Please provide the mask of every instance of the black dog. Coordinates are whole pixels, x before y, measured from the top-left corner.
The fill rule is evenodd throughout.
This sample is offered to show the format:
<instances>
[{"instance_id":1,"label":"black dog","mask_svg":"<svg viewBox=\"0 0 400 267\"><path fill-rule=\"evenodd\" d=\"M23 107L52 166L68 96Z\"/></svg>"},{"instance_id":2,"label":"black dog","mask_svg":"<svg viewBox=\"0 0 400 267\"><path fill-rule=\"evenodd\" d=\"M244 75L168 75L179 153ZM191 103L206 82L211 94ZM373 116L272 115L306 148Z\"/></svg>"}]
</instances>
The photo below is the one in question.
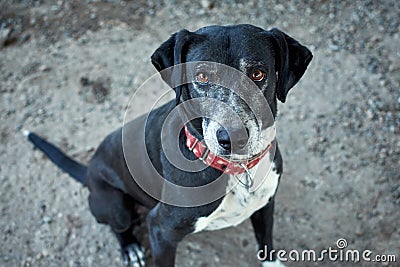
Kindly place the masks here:
<instances>
[{"instance_id":1,"label":"black dog","mask_svg":"<svg viewBox=\"0 0 400 267\"><path fill-rule=\"evenodd\" d=\"M120 242L126 264L130 266L144 266L144 255L138 240L133 234L133 229L138 223L138 210L145 208L149 211L146 216L152 255L155 266L173 266L177 244L188 234L205 230L213 230L237 225L250 217L260 249L268 248L265 266L277 266L281 265L272 252L272 237L274 197L282 170L282 160L275 138L275 119L277 111L277 99L284 103L289 90L301 79L312 58L311 52L294 39L277 29L267 31L251 25L213 26L202 28L194 32L183 30L174 34L153 53L151 61L162 77L175 90L176 99L129 123L123 128L117 130L106 137L97 150L88 167L84 166L69 158L58 149L35 134L27 132L28 139L46 154L55 164L90 189L89 203L91 211L99 223L109 224ZM205 168L195 172L179 169L169 161L161 143L174 138L184 158L193 161L200 158ZM243 100L240 92L231 90L222 85L224 81L215 82L220 78L246 80L240 77L222 75L214 62L229 66L251 81L252 91L246 91L245 96L250 102ZM168 191L168 183L186 187L200 187L215 181L223 177L221 196L206 203L202 194L186 195L177 189ZM189 103L180 113L186 115L201 114L184 121L184 128L179 119L173 119L164 124L172 110L185 101L205 98L223 103L223 105L201 102L196 106ZM264 168L266 181L260 182L258 190L250 190L257 178L258 172ZM261 110L267 106L271 113L270 119L257 120L257 109ZM227 113L225 104L231 108L241 122L241 126ZM157 184L151 180L159 174L168 182ZM168 68L191 62L196 62L193 68L182 67ZM147 181L150 194L136 180ZM183 76L188 77L188 82L182 85L177 83ZM133 135L144 128L143 134ZM149 161L156 172L150 171ZM162 131L168 134L162 138ZM257 95L263 95L262 101ZM135 166L132 171L130 164Z\"/></svg>"}]
</instances>

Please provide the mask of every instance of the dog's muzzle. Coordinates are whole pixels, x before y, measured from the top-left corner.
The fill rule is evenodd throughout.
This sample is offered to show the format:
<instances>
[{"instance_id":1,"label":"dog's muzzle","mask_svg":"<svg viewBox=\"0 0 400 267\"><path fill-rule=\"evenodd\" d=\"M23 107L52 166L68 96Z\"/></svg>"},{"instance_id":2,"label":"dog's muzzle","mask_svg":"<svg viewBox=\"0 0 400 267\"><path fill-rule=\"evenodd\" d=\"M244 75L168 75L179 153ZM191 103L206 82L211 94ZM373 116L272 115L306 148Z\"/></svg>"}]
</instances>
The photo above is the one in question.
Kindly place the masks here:
<instances>
[{"instance_id":1,"label":"dog's muzzle","mask_svg":"<svg viewBox=\"0 0 400 267\"><path fill-rule=\"evenodd\" d=\"M247 172L252 168L258 164L261 159L265 156L272 147L272 143L267 146L267 148L260 153L248 159L239 161L231 160L221 156L218 156L211 152L209 148L204 144L203 140L198 139L190 133L186 125L184 125L184 129L186 137L186 145L190 151L191 151L201 160L208 166L221 171L228 174L234 175L241 174Z\"/></svg>"}]
</instances>

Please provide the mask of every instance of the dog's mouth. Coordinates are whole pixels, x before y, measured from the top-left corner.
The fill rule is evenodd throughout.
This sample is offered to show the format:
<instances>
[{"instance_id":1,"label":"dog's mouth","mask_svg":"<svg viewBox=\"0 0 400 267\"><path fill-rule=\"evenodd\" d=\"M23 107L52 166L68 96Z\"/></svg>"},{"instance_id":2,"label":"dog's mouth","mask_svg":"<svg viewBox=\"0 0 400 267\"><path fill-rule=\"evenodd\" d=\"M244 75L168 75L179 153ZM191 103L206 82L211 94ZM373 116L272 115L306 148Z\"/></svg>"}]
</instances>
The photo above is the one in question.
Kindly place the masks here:
<instances>
[{"instance_id":1,"label":"dog's mouth","mask_svg":"<svg viewBox=\"0 0 400 267\"><path fill-rule=\"evenodd\" d=\"M250 169L257 165L260 160L270 151L273 146L272 142L268 144L265 149L256 154L250 155L249 153L245 154L218 154L213 153L207 145L204 139L200 140L195 137L188 129L187 125L185 125L184 129L186 137L186 144L187 148L191 151L201 160L207 165L226 173L235 175L240 173L249 172L249 168Z\"/></svg>"},{"instance_id":2,"label":"dog's mouth","mask_svg":"<svg viewBox=\"0 0 400 267\"><path fill-rule=\"evenodd\" d=\"M257 124L251 121L248 121L239 127L235 127L228 129L224 128L217 122L213 120L209 120L203 119L203 132L204 142L210 151L216 155L231 161L234 162L239 162L248 161L262 154L272 142L275 138L275 126L274 124L265 129L260 129Z\"/></svg>"}]
</instances>

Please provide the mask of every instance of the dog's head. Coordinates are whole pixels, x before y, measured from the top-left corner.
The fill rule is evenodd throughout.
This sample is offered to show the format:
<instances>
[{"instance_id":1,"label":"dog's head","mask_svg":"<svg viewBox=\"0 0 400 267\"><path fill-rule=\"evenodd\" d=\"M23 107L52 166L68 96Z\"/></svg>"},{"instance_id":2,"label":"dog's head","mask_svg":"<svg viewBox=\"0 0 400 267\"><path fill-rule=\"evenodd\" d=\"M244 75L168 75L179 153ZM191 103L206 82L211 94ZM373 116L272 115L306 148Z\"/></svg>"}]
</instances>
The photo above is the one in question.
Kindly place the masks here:
<instances>
[{"instance_id":1,"label":"dog's head","mask_svg":"<svg viewBox=\"0 0 400 267\"><path fill-rule=\"evenodd\" d=\"M204 138L207 145L214 154L239 160L255 156L263 151L275 138L275 126L274 122L277 111L277 99L284 103L289 91L301 78L312 58L311 52L297 41L278 29L274 29L267 31L251 25L236 25L234 26L211 26L202 28L194 32L182 30L174 34L155 51L151 58L153 64L159 72L175 65L190 62L200 62L183 71L180 67L178 76L184 75L193 77L188 83L181 86L175 86L177 103L201 97L209 98L221 102L220 106L214 101L204 101L199 110L200 118L192 120L191 124ZM221 79L234 79L243 81L243 77L252 81L251 85L253 91L246 91L246 102L237 90L221 85ZM263 119L257 119L252 107L258 105L268 105L269 114ZM230 76L210 62L222 63L238 71L231 72ZM167 75L162 75L164 80L170 84L174 84L171 80L171 72Z\"/></svg>"}]
</instances>

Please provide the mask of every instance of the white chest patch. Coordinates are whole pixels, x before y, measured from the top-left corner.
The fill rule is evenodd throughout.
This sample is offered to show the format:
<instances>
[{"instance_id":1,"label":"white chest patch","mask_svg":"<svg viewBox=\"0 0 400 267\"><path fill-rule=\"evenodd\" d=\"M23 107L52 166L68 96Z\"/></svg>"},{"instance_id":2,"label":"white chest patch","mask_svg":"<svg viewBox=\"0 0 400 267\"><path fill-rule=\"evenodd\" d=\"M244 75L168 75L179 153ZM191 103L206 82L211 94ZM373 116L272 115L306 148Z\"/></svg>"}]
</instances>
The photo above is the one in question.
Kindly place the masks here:
<instances>
[{"instance_id":1,"label":"white chest patch","mask_svg":"<svg viewBox=\"0 0 400 267\"><path fill-rule=\"evenodd\" d=\"M249 190L243 186L237 183L237 178L231 175L229 181L228 188L232 188L224 197L219 206L208 217L199 217L195 224L195 233L205 230L216 230L238 225L251 216L255 212L267 204L269 200L275 193L277 187L280 174L277 173L274 163L269 162L269 154L267 154L259 163L256 167L250 170L255 175L254 180L261 179L261 184L259 183L255 191ZM264 165L268 170L262 170ZM237 185L233 187L232 189L233 184ZM260 177L261 174L264 177Z\"/></svg>"}]
</instances>

